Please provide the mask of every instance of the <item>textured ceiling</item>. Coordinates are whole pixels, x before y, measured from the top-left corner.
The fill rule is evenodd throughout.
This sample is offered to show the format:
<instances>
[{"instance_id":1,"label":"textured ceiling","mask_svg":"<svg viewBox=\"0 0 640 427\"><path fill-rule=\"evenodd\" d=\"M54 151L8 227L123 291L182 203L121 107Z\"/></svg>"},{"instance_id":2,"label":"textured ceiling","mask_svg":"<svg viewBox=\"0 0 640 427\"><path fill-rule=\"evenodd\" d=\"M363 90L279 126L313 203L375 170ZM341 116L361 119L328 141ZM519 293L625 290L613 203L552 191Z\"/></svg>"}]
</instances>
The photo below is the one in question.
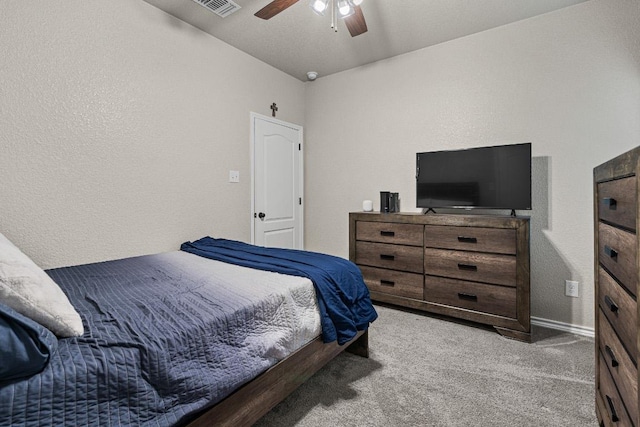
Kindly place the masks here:
<instances>
[{"instance_id":1,"label":"textured ceiling","mask_svg":"<svg viewBox=\"0 0 640 427\"><path fill-rule=\"evenodd\" d=\"M337 34L330 27L330 15L318 16L310 9L308 0L302 0L269 20L263 20L253 15L271 0L234 0L242 8L226 18L222 18L191 0L144 0L156 7L301 80L306 80L306 71L316 71L320 77L493 28L576 4L587 0L365 0L361 7L368 25L368 32L354 38L350 36L343 22L339 22Z\"/></svg>"}]
</instances>

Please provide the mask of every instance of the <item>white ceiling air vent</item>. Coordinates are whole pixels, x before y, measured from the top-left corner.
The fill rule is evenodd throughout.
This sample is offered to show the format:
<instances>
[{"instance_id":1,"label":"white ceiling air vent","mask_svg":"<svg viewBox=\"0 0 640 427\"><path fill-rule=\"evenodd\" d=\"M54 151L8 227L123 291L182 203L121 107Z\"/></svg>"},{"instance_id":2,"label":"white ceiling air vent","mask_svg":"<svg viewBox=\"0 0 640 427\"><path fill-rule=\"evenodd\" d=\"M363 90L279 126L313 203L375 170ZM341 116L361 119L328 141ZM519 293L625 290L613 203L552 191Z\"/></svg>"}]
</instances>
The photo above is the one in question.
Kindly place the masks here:
<instances>
[{"instance_id":1,"label":"white ceiling air vent","mask_svg":"<svg viewBox=\"0 0 640 427\"><path fill-rule=\"evenodd\" d=\"M210 10L219 16L224 18L235 12L242 7L230 0L192 0Z\"/></svg>"}]
</instances>

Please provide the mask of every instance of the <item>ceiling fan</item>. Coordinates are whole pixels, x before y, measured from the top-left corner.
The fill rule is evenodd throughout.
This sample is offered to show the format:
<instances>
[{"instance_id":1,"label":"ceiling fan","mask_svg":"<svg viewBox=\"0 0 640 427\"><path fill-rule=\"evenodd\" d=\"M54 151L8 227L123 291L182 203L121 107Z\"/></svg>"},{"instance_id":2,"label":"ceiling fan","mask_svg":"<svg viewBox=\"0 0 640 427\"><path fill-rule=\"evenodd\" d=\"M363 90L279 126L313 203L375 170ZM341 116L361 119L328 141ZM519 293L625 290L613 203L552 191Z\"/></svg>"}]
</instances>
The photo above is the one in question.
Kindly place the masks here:
<instances>
[{"instance_id":1,"label":"ceiling fan","mask_svg":"<svg viewBox=\"0 0 640 427\"><path fill-rule=\"evenodd\" d=\"M332 15L332 28L337 32L336 17L337 16L343 19L352 37L355 37L368 31L365 19L360 6L363 0L311 0L310 7L317 13L323 15L325 11L329 10ZM267 20L273 17L299 1L300 0L273 0L259 11L255 13L255 16Z\"/></svg>"}]
</instances>

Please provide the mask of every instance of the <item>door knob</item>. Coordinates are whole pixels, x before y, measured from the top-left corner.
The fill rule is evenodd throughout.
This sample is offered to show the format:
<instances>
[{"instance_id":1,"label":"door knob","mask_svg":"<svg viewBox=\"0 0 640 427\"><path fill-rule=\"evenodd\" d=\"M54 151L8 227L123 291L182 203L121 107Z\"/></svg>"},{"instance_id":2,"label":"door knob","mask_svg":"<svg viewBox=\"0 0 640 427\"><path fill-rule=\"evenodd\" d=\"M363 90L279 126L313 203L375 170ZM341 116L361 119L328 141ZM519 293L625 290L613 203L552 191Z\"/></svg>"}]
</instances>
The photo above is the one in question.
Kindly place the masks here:
<instances>
[{"instance_id":1,"label":"door knob","mask_svg":"<svg viewBox=\"0 0 640 427\"><path fill-rule=\"evenodd\" d=\"M258 216L261 220L265 220L264 219L266 215L265 213L261 212L258 215Z\"/></svg>"}]
</instances>

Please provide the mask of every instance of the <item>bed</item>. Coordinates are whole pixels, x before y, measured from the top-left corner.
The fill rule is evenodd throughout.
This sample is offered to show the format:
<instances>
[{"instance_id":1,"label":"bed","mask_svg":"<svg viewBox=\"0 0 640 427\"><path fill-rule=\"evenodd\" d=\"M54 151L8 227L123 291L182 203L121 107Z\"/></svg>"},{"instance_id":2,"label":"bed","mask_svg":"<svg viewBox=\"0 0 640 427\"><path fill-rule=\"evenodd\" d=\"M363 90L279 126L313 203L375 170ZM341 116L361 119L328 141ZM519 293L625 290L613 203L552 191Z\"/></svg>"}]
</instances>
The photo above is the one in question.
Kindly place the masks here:
<instances>
[{"instance_id":1,"label":"bed","mask_svg":"<svg viewBox=\"0 0 640 427\"><path fill-rule=\"evenodd\" d=\"M47 270L47 275L60 289L82 321L82 334L56 339L51 330L14 309L2 304L0 319L28 334L37 345L36 353L47 359L38 373L29 372L0 380L0 425L40 426L45 425L251 425L315 372L347 347L363 357L368 355L367 328L376 316L361 277L355 286L347 276L358 275L348 261L336 258L338 267L323 264L336 257L299 251L273 250L220 239L205 238L184 244L181 251ZM337 281L333 296L319 289L317 284L328 271ZM335 314L332 300L337 294L344 302L348 312ZM0 278L9 283L0 258ZM10 298L0 292L0 304L8 302ZM341 316L352 317L352 325L348 327ZM297 256L304 260L291 264ZM301 262L310 266L298 269ZM0 240L0 257L4 254Z\"/></svg>"}]
</instances>

